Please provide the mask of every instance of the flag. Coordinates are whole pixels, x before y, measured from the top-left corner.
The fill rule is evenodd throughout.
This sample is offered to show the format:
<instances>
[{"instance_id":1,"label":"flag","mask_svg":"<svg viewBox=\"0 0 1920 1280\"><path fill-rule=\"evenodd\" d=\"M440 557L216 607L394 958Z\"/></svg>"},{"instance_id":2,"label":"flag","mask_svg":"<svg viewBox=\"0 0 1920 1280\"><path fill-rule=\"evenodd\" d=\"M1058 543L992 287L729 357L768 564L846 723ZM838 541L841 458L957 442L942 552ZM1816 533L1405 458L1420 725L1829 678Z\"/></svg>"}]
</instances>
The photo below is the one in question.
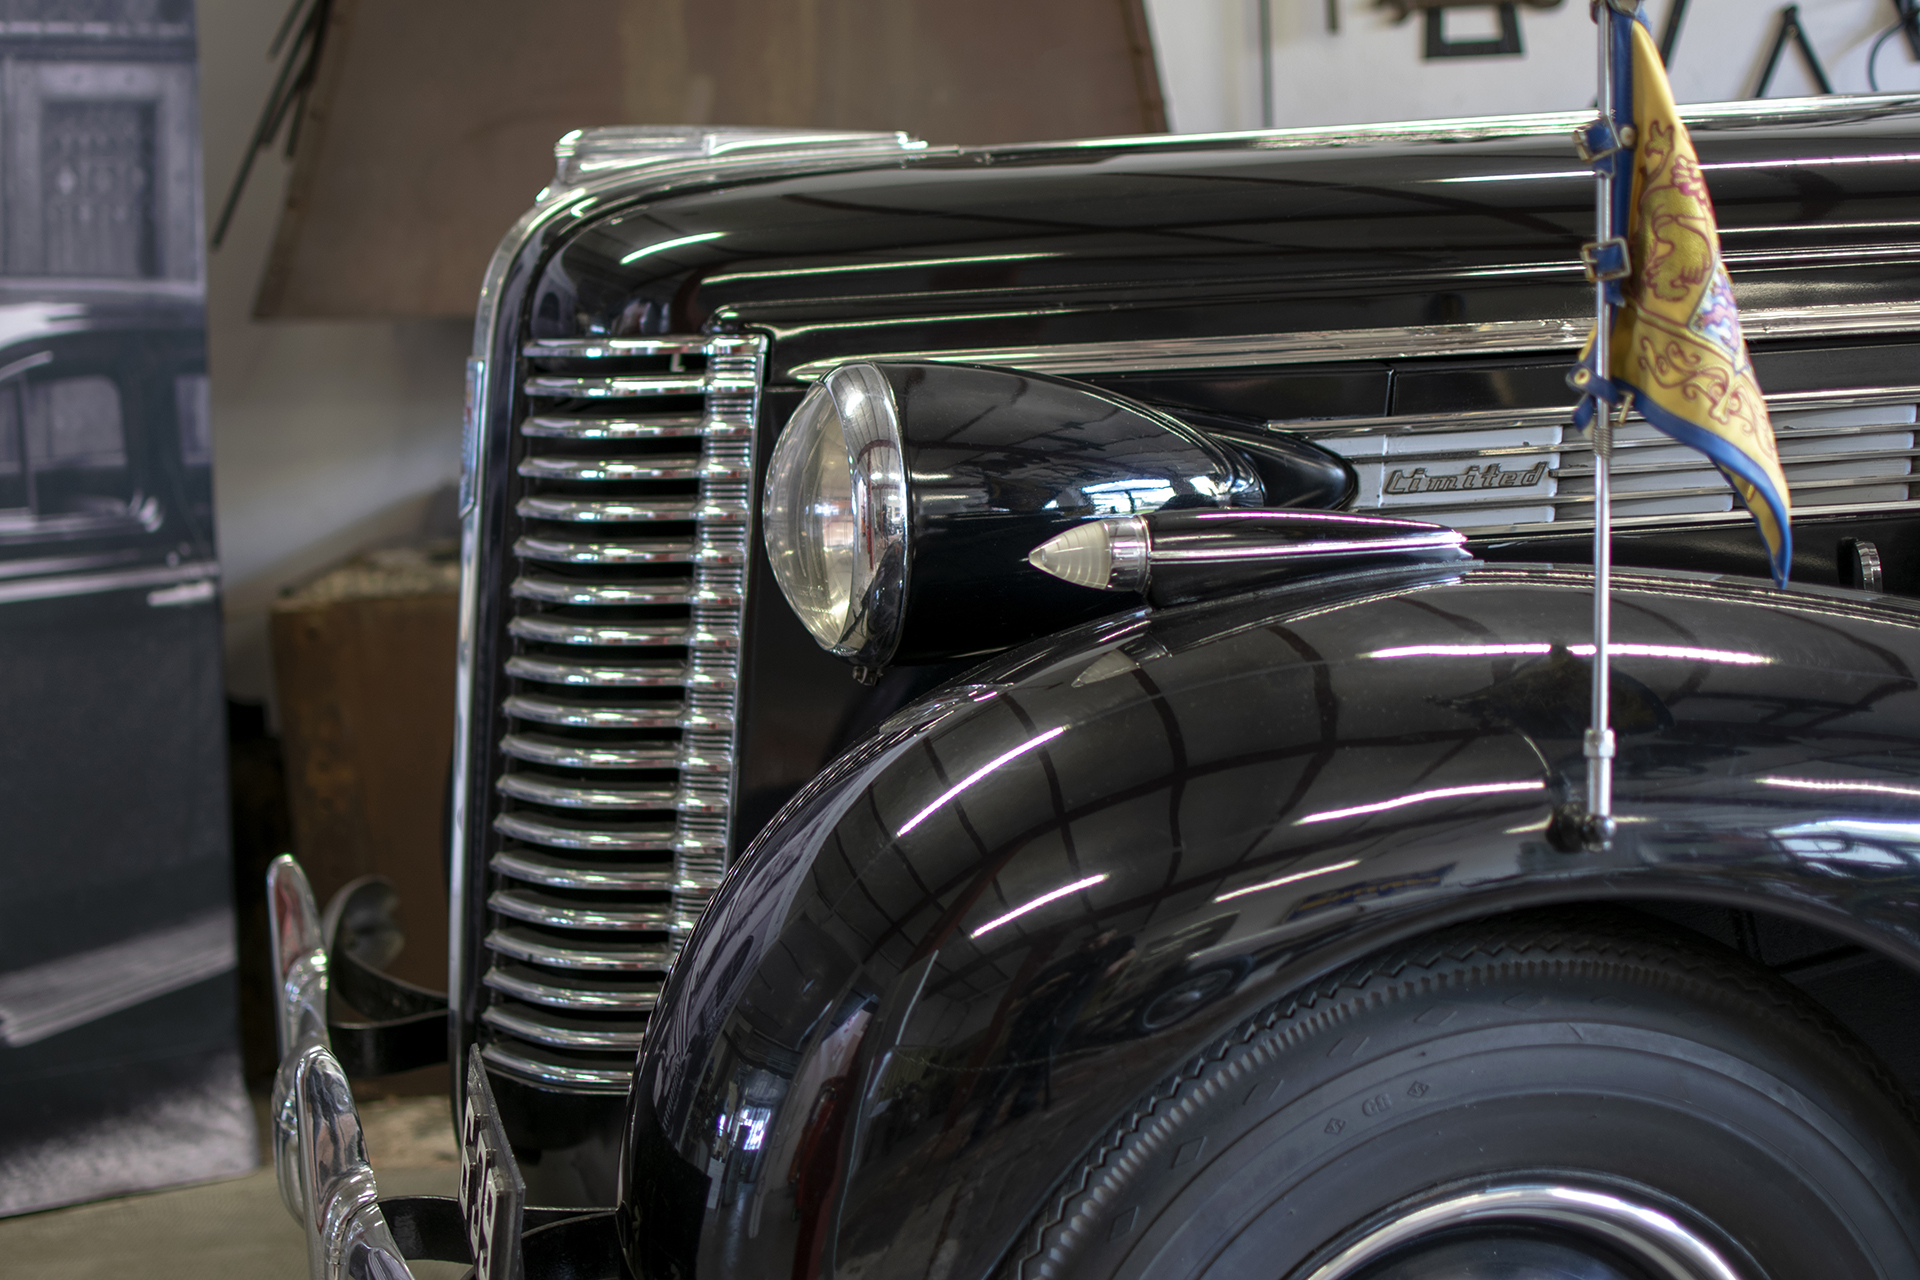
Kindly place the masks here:
<instances>
[{"instance_id":1,"label":"flag","mask_svg":"<svg viewBox=\"0 0 1920 1280\"><path fill-rule=\"evenodd\" d=\"M1584 134L1596 165L1614 164L1615 227L1624 231L1625 260L1609 268L1609 245L1595 245L1588 258L1608 282L1612 321L1610 367L1603 378L1593 367L1592 339L1571 380L1583 396L1574 421L1585 427L1600 402L1618 404L1624 394L1657 429L1706 455L1725 476L1757 522L1777 585L1785 586L1791 557L1790 504L1767 409L1753 372L1721 252L1709 194L1686 128L1680 121L1658 51L1644 21L1618 13L1604 2L1597 9L1614 45L1614 120L1599 122Z\"/></svg>"}]
</instances>

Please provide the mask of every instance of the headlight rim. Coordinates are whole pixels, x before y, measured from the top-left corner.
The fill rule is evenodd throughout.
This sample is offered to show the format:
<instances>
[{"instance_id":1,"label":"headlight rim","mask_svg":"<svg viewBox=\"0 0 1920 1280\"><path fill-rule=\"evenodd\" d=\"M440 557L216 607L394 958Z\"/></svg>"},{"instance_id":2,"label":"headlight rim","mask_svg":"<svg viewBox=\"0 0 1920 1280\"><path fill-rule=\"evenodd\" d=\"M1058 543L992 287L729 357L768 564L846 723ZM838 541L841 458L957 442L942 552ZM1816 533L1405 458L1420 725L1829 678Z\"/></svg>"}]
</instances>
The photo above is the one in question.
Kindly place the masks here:
<instances>
[{"instance_id":1,"label":"headlight rim","mask_svg":"<svg viewBox=\"0 0 1920 1280\"><path fill-rule=\"evenodd\" d=\"M907 595L909 570L910 489L906 472L905 443L891 384L872 363L856 362L832 369L808 395L825 395L844 442L852 513L857 532L846 616L838 637L830 640L813 631L814 638L831 654L872 670L885 666L899 645ZM771 510L779 470L769 469L762 510ZM800 450L806 443L783 432L774 452ZM823 415L812 415L802 426L818 432ZM803 419L804 399L786 430Z\"/></svg>"}]
</instances>

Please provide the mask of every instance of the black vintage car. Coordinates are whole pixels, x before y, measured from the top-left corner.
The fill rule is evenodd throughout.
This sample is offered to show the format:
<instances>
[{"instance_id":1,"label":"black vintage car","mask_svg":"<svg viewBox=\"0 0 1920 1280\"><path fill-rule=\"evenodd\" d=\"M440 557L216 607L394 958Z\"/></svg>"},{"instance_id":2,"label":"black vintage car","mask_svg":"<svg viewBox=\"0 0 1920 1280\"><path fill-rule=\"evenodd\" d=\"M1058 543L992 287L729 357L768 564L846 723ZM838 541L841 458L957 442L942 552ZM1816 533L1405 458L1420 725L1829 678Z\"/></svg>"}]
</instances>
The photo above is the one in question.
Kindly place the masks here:
<instances>
[{"instance_id":1,"label":"black vintage car","mask_svg":"<svg viewBox=\"0 0 1920 1280\"><path fill-rule=\"evenodd\" d=\"M0 1200L13 1213L128 1186L114 1159L159 1109L194 1117L238 1086L230 1040L234 952L224 767L218 580L213 524L204 316L198 285L83 281L0 283L0 846L6 850L6 892L0 896L0 1161L11 1171ZM235 1163L213 1138L208 1159Z\"/></svg>"},{"instance_id":2,"label":"black vintage car","mask_svg":"<svg viewBox=\"0 0 1920 1280\"><path fill-rule=\"evenodd\" d=\"M1797 513L1792 587L1770 587L1761 543L1709 465L1638 423L1620 430L1615 474L1617 835L1602 848L1557 838L1551 815L1582 796L1590 654L1593 469L1565 376L1589 323L1593 186L1560 116L953 150L890 137L610 129L563 139L557 181L505 243L485 284L471 375L449 1035L472 1164L466 1220L486 1273L747 1277L1273 1276L1279 1278L1903 1276L1920 1273L1920 983L1920 450L1920 97L1834 98L1689 109ZM446 1205L372 1201L325 1026L326 957L365 1013L438 1034L432 1000L383 984L282 865L275 887L288 1006L283 1185L315 1229L316 1267L470 1250ZM350 1032L375 1068L384 1031Z\"/></svg>"}]
</instances>

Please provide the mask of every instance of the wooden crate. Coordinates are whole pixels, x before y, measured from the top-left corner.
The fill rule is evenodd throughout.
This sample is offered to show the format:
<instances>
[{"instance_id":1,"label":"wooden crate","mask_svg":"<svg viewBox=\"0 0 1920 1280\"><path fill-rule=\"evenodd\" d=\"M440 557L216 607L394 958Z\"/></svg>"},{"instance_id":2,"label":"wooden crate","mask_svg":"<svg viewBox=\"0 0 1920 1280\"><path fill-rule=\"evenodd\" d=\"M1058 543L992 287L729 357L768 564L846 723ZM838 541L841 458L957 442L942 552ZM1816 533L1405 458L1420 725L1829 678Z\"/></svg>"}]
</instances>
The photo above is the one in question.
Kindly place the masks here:
<instances>
[{"instance_id":1,"label":"wooden crate","mask_svg":"<svg viewBox=\"0 0 1920 1280\"><path fill-rule=\"evenodd\" d=\"M339 887L365 873L385 874L398 890L406 945L388 971L423 986L445 990L447 973L448 910L443 828L453 729L458 562L451 557L408 550L376 552L338 568L274 604L271 635L294 848L322 906Z\"/></svg>"}]
</instances>

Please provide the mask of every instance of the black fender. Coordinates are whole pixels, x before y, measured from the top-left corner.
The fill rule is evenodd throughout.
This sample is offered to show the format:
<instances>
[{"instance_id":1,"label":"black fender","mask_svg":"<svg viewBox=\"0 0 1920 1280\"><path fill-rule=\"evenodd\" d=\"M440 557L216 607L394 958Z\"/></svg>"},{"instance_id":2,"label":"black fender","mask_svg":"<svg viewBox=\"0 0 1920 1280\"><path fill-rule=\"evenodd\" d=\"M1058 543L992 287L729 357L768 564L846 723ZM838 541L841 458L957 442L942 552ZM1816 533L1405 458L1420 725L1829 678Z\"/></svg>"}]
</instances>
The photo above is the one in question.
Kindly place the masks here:
<instances>
[{"instance_id":1,"label":"black fender","mask_svg":"<svg viewBox=\"0 0 1920 1280\"><path fill-rule=\"evenodd\" d=\"M1560 852L1545 834L1552 809L1583 789L1591 576L1554 567L1484 566L1357 573L1168 611L1112 617L1005 656L895 717L796 796L747 852L696 929L651 1022L632 1095L619 1216L632 1267L643 1278L904 1276L973 1280L988 1274L1049 1190L1130 1104L1260 1007L1370 951L1457 920L1547 903L1662 898L1751 908L1810 921L1920 969L1920 606L1886 597L1675 574L1618 574L1614 604L1618 838L1607 852Z\"/></svg>"}]
</instances>

